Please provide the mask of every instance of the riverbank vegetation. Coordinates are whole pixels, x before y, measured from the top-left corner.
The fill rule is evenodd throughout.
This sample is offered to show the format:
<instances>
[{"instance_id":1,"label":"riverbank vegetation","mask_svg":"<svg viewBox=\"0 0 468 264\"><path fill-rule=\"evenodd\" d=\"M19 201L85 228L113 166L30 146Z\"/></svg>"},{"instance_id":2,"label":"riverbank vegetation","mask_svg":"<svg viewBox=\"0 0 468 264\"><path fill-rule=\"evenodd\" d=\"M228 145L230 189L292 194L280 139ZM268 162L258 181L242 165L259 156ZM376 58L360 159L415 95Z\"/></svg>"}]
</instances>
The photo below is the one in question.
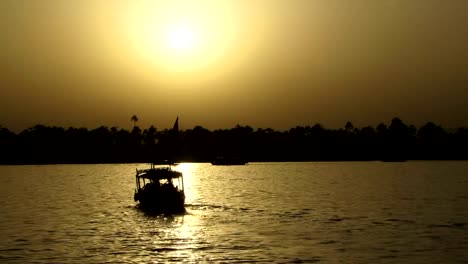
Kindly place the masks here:
<instances>
[{"instance_id":1,"label":"riverbank vegetation","mask_svg":"<svg viewBox=\"0 0 468 264\"><path fill-rule=\"evenodd\" d=\"M15 133L4 127L0 127L0 164L48 164L71 163L106 163L153 162L170 158L178 161L197 162L211 161L214 157L238 157L251 161L339 161L384 160L392 161L407 160L468 160L468 129L462 127L449 132L439 125L429 122L419 128L405 124L400 118L394 118L389 125L382 123L375 127L369 126L358 128L348 121L342 129L328 129L319 124L308 126L298 126L285 131L279 131L269 128L264 129L238 125L230 129L209 130L198 125L192 129L181 130L176 133L171 129L158 130L155 126L142 129L135 124L131 131L114 127L103 126L93 129L71 127L67 128L39 125Z\"/></svg>"}]
</instances>

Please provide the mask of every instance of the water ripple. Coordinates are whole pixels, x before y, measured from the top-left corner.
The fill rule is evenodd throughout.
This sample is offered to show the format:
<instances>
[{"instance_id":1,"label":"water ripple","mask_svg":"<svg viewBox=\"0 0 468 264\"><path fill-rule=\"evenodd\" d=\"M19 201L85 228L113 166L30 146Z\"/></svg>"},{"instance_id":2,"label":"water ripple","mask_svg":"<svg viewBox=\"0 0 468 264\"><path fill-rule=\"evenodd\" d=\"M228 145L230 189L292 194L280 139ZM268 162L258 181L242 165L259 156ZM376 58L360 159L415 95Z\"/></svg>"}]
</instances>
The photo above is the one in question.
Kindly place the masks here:
<instances>
[{"instance_id":1,"label":"water ripple","mask_svg":"<svg viewBox=\"0 0 468 264\"><path fill-rule=\"evenodd\" d=\"M133 202L134 169L141 164L35 166L0 167L0 263L148 263L158 262L195 263L391 263L462 263L467 260L468 236L466 232L468 215L466 193L468 181L465 180L468 163L409 163L402 168L391 164L371 163L308 163L252 164L245 166L221 168L207 164L188 164L184 170L187 200L186 213L178 215L151 214L140 210Z\"/></svg>"}]
</instances>

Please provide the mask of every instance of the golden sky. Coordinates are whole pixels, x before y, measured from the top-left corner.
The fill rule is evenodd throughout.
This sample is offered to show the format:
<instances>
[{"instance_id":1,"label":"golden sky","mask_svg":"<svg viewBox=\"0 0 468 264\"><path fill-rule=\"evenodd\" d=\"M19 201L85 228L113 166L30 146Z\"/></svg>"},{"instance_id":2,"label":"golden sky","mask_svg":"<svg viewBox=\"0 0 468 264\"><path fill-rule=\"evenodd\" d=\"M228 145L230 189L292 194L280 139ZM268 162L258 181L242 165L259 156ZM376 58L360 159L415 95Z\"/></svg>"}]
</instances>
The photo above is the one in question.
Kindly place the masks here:
<instances>
[{"instance_id":1,"label":"golden sky","mask_svg":"<svg viewBox=\"0 0 468 264\"><path fill-rule=\"evenodd\" d=\"M234 0L191 1L108 0L1 0L0 6L0 125L16 130L39 124L96 128L101 125L131 128L130 116L137 114L141 128L152 124L159 128L170 127L176 116L180 116L182 129L200 125L210 129L231 128L237 124L282 130L301 125L320 123L330 128L343 127L347 120L358 126L376 125L397 116L407 123L418 125L433 121L447 127L468 126L468 1L454 0Z\"/></svg>"}]
</instances>

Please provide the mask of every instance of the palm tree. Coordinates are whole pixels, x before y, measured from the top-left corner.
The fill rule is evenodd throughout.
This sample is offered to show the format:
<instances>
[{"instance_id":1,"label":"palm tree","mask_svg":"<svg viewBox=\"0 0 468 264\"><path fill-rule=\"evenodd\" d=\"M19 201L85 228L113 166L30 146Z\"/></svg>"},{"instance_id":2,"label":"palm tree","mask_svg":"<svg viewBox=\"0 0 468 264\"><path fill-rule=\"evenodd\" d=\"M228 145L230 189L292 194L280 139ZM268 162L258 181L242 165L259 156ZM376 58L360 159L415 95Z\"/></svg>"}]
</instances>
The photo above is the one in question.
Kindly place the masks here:
<instances>
[{"instance_id":1,"label":"palm tree","mask_svg":"<svg viewBox=\"0 0 468 264\"><path fill-rule=\"evenodd\" d=\"M136 115L134 115L131 117L131 121L134 122L134 126L136 126L136 122L137 123L139 119L138 118Z\"/></svg>"},{"instance_id":2,"label":"palm tree","mask_svg":"<svg viewBox=\"0 0 468 264\"><path fill-rule=\"evenodd\" d=\"M349 121L345 124L345 129L349 135L350 133L351 135L351 133L354 129L354 125Z\"/></svg>"}]
</instances>

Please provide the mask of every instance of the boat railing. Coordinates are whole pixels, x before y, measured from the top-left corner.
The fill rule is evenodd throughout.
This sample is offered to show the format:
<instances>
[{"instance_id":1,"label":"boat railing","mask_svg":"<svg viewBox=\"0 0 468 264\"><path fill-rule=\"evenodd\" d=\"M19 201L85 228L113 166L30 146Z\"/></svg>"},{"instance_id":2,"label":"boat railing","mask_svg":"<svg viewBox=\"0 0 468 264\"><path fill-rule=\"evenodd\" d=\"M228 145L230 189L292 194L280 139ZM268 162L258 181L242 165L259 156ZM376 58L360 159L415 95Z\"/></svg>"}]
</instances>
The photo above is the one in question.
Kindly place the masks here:
<instances>
[{"instance_id":1,"label":"boat railing","mask_svg":"<svg viewBox=\"0 0 468 264\"><path fill-rule=\"evenodd\" d=\"M147 184L145 179L149 179L151 181L157 181L166 180L169 182L175 179L180 183L175 185L181 190L184 191L184 185L183 176L181 172L174 170L169 166L170 167L153 167L149 169L140 169L136 168L136 182L137 190L141 190L140 189ZM151 177L150 174L155 173L153 172L158 171L164 175L164 176L155 177Z\"/></svg>"}]
</instances>

